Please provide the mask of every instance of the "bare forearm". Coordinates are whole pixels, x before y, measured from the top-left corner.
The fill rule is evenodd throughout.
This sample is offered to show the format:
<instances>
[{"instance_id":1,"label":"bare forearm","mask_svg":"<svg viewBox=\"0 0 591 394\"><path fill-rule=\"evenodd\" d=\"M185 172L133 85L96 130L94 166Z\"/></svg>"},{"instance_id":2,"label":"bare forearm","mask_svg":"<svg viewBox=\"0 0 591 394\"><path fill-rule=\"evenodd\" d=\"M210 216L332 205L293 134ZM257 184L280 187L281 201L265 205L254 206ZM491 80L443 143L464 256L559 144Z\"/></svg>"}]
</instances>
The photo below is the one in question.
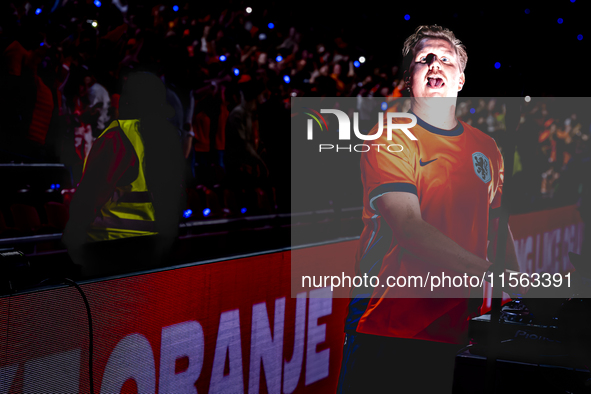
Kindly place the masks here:
<instances>
[{"instance_id":1,"label":"bare forearm","mask_svg":"<svg viewBox=\"0 0 591 394\"><path fill-rule=\"evenodd\" d=\"M188 158L191 152L193 137L194 137L194 133L190 134L186 133L183 138L182 145L183 154L186 160Z\"/></svg>"},{"instance_id":2,"label":"bare forearm","mask_svg":"<svg viewBox=\"0 0 591 394\"><path fill-rule=\"evenodd\" d=\"M390 226L399 245L407 251L421 260L442 268L444 270L451 270L473 276L480 276L490 268L490 262L466 250L435 227L423 220L417 194L402 192L392 192L381 195L374 201L377 210ZM513 247L508 247L508 255L512 256L507 264L505 272L509 271L516 266L515 252ZM518 292L522 294L528 289L520 288ZM512 241L512 236L507 237Z\"/></svg>"},{"instance_id":3,"label":"bare forearm","mask_svg":"<svg viewBox=\"0 0 591 394\"><path fill-rule=\"evenodd\" d=\"M442 268L452 270L470 275L480 276L488 269L491 263L467 251L451 239L443 234L438 229L421 219L416 219L405 222L401 233L397 238L399 245L423 261L429 262Z\"/></svg>"}]
</instances>

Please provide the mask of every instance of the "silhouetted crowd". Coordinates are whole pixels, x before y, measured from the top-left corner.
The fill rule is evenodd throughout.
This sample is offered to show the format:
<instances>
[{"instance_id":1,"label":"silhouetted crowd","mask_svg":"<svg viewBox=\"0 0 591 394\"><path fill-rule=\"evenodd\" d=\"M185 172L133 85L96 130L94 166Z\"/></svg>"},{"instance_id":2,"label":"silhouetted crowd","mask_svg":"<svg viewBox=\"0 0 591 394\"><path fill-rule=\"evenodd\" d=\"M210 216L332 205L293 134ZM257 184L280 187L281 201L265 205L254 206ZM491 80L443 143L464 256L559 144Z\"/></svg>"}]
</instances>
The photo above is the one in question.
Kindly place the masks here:
<instances>
[{"instance_id":1,"label":"silhouetted crowd","mask_svg":"<svg viewBox=\"0 0 591 394\"><path fill-rule=\"evenodd\" d=\"M590 145L591 119L587 109L591 101L586 99L572 98L553 98L549 97L533 98L527 97L521 105L521 115L517 132L513 134L505 132L505 121L506 109L501 99L488 99L466 100L458 106L458 117L474 125L494 138L501 149L510 142L516 143L513 172L514 180L512 194L512 211L516 213L543 209L577 203L584 185L589 185L591 157Z\"/></svg>"},{"instance_id":2,"label":"silhouetted crowd","mask_svg":"<svg viewBox=\"0 0 591 394\"><path fill-rule=\"evenodd\" d=\"M70 171L73 189L82 176L83 164L94 141L118 114L121 83L130 72L147 71L159 76L167 88L167 101L176 111L170 121L177 129L187 163L189 212L185 217L220 216L260 212L289 211L289 190L290 98L301 96L343 97L374 97L381 102L401 98L401 107L408 106L406 88L397 62L380 64L369 55L360 56L359 46L349 42L336 30L332 36L316 35L304 21L294 22L284 15L265 9L251 9L245 4L156 3L130 4L123 0L87 1L64 0L38 8L25 1L3 3L0 14L0 39L2 54L1 91L0 162L64 163ZM554 109L561 105L535 98L526 108L521 120L514 172L520 180L520 205L525 209L544 204L549 197L561 203L576 202L581 181L578 172L589 159L588 141L590 120L580 112L563 113ZM508 142L503 131L505 110L501 102L493 100L464 101L458 108L458 116L493 136L501 147Z\"/></svg>"}]
</instances>

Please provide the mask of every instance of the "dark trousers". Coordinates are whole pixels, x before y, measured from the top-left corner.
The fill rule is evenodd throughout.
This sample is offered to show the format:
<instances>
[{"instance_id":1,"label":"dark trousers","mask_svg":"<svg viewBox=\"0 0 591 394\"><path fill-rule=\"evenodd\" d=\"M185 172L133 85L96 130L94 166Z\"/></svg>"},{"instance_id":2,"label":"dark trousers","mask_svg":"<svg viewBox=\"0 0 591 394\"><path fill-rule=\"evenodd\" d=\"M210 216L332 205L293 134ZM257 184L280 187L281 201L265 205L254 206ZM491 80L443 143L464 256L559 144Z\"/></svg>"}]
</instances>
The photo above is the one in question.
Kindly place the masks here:
<instances>
[{"instance_id":1,"label":"dark trousers","mask_svg":"<svg viewBox=\"0 0 591 394\"><path fill-rule=\"evenodd\" d=\"M369 393L432 393L443 394L452 392L453 377L455 356L463 346L459 345L410 339L393 338L357 333L346 334L342 362L337 391L338 394Z\"/></svg>"}]
</instances>

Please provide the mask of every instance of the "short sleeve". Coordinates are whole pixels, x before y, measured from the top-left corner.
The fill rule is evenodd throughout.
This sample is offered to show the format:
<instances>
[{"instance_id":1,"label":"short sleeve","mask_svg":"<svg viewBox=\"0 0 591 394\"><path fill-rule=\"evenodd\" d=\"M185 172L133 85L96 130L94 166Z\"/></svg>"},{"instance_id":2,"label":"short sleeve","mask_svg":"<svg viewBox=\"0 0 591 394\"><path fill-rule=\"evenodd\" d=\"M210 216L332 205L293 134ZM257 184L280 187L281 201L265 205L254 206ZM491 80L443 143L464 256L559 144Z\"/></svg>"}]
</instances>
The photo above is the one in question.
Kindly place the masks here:
<instances>
[{"instance_id":1,"label":"short sleeve","mask_svg":"<svg viewBox=\"0 0 591 394\"><path fill-rule=\"evenodd\" d=\"M490 209L495 209L500 207L501 205L502 192L504 180L504 163L502 155L497 146L497 160L498 172L497 183L498 185L495 192L494 198L491 204Z\"/></svg>"},{"instance_id":2,"label":"short sleeve","mask_svg":"<svg viewBox=\"0 0 591 394\"><path fill-rule=\"evenodd\" d=\"M401 136L394 132L390 141L386 137L385 129L382 136L374 141L365 141L366 145L370 146L370 150L362 154L361 163L362 178L364 183L364 190L368 191L369 206L372 211L377 213L375 202L379 197L391 192L407 192L417 195L417 179L415 158L417 149L416 142L408 139L405 135ZM374 128L369 134L376 133Z\"/></svg>"}]
</instances>

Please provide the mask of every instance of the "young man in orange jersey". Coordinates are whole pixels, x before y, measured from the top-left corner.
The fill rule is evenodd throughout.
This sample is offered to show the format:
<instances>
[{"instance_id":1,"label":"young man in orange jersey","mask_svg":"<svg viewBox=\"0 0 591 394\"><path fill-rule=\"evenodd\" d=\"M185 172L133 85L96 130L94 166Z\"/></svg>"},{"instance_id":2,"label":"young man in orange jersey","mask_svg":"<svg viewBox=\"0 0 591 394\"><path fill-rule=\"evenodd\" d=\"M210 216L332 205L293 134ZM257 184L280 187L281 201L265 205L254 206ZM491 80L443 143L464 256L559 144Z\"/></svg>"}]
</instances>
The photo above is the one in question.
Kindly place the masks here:
<instances>
[{"instance_id":1,"label":"young man in orange jersey","mask_svg":"<svg viewBox=\"0 0 591 394\"><path fill-rule=\"evenodd\" d=\"M489 210L500 207L503 178L503 160L494 140L482 132L455 118L457 97L465 83L466 49L450 30L435 26L421 26L406 40L403 50L406 66L406 83L411 95L411 113L417 117L417 125L410 130L417 140L411 140L401 133L394 133L392 142L383 135L375 143L400 144L403 151L393 153L385 149L368 151L362 154L361 165L364 194L364 229L361 236L356 269L358 274L378 275L381 284L387 283L387 277L440 275L482 277L492 264L487 259ZM437 292L412 286L402 287L379 286L352 294L346 325L346 336L338 393L385 392L442 393L451 391L455 353L468 341L467 332L469 319L477 314L480 301L470 297L482 292L482 288L458 287L439 288ZM519 271L512 237L508 232L506 269ZM400 123L408 123L409 119L400 119Z\"/></svg>"}]
</instances>

